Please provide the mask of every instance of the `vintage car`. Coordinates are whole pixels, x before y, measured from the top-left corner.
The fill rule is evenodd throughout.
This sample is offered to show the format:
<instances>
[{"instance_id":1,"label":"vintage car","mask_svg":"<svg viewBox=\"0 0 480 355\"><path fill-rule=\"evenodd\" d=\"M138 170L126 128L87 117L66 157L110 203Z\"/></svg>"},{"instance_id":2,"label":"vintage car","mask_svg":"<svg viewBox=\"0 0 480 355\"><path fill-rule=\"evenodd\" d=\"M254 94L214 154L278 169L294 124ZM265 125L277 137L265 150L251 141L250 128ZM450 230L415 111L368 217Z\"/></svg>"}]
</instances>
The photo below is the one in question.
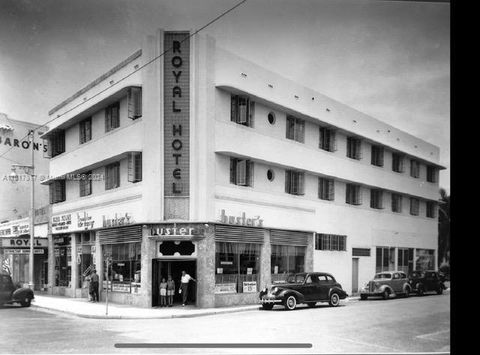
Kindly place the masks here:
<instances>
[{"instance_id":1,"label":"vintage car","mask_svg":"<svg viewBox=\"0 0 480 355\"><path fill-rule=\"evenodd\" d=\"M361 300L366 300L370 296L382 296L384 299L388 299L392 296L404 295L405 297L409 296L412 290L408 277L403 271L388 271L386 272L382 272L375 274L374 279L368 282L360 291L360 296Z\"/></svg>"},{"instance_id":2,"label":"vintage car","mask_svg":"<svg viewBox=\"0 0 480 355\"><path fill-rule=\"evenodd\" d=\"M417 295L422 295L426 292L435 292L438 294L442 294L444 289L446 288L443 282L441 277L438 272L429 270L430 271L414 271L409 275L410 283L413 292L417 293Z\"/></svg>"},{"instance_id":3,"label":"vintage car","mask_svg":"<svg viewBox=\"0 0 480 355\"><path fill-rule=\"evenodd\" d=\"M294 310L298 304L306 303L309 307L314 307L317 302L328 302L331 306L335 307L339 305L341 299L345 299L347 294L331 274L318 272L312 272L310 273L300 273L289 275L285 283L276 284L269 288L263 289L260 293L260 299L263 309L270 310L277 304L282 305L288 310Z\"/></svg>"},{"instance_id":4,"label":"vintage car","mask_svg":"<svg viewBox=\"0 0 480 355\"><path fill-rule=\"evenodd\" d=\"M16 303L20 303L21 307L29 307L33 298L34 300L34 295L32 289L26 288L16 287L13 283L10 275L6 274L0 274L0 305Z\"/></svg>"}]
</instances>

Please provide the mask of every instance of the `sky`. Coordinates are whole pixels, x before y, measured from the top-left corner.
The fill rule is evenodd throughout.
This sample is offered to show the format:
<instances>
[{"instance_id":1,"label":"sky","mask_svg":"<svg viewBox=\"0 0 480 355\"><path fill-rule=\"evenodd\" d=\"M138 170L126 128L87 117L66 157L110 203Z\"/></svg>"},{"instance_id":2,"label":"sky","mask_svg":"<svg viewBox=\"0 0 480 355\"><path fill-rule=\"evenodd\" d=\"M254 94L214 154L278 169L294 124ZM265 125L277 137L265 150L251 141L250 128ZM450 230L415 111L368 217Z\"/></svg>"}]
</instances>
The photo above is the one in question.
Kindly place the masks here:
<instances>
[{"instance_id":1,"label":"sky","mask_svg":"<svg viewBox=\"0 0 480 355\"><path fill-rule=\"evenodd\" d=\"M219 46L343 103L440 147L440 163L448 169L440 172L440 186L450 192L450 6L448 2L359 0L249 0L201 32L215 36ZM39 123L47 122L49 110L140 48L144 38L160 28L171 30L198 29L241 0L0 0L0 111L14 119Z\"/></svg>"}]
</instances>

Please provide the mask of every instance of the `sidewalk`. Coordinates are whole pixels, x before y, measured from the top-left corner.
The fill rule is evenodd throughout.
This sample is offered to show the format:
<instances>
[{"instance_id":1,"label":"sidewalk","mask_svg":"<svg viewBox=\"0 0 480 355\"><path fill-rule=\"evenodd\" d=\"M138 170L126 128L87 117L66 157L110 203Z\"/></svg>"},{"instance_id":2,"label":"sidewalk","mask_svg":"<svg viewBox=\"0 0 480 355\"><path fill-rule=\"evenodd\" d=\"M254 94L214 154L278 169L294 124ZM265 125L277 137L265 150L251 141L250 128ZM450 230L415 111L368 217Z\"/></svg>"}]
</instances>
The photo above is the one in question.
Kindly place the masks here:
<instances>
[{"instance_id":1,"label":"sidewalk","mask_svg":"<svg viewBox=\"0 0 480 355\"><path fill-rule=\"evenodd\" d=\"M180 306L161 308L142 308L119 304L108 303L108 315L106 315L106 302L92 303L84 298L74 298L45 295L40 295L36 294L31 306L32 309L65 313L85 318L104 319L159 319L182 318L197 317L217 314L241 312L259 309L260 305L248 305L229 307L203 309L188 305L184 307Z\"/></svg>"}]
</instances>

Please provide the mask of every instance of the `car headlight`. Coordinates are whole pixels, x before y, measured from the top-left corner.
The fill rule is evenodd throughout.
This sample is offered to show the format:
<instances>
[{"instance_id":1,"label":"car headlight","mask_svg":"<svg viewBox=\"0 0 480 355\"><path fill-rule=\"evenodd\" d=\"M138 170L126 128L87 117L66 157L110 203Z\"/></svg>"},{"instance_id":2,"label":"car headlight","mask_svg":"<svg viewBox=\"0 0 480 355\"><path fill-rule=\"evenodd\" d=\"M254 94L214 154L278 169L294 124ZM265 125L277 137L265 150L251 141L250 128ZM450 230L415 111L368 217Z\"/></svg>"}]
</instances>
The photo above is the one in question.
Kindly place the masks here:
<instances>
[{"instance_id":1,"label":"car headlight","mask_svg":"<svg viewBox=\"0 0 480 355\"><path fill-rule=\"evenodd\" d=\"M276 287L272 287L270 291L271 294L276 294L277 293L279 289Z\"/></svg>"}]
</instances>

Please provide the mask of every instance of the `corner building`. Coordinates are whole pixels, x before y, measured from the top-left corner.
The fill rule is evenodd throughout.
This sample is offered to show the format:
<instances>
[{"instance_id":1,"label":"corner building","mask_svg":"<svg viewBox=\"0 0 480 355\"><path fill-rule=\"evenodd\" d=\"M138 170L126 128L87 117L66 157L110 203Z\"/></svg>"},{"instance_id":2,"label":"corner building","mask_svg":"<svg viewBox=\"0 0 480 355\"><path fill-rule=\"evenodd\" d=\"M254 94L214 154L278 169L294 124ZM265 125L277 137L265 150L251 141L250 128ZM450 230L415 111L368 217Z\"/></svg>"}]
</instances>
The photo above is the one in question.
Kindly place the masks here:
<instances>
[{"instance_id":1,"label":"corner building","mask_svg":"<svg viewBox=\"0 0 480 355\"><path fill-rule=\"evenodd\" d=\"M269 284L282 281L289 272L314 271L331 272L351 295L378 270L435 268L437 253L437 214L439 151L436 147L219 48L212 37L159 30L156 35L147 37L140 50L50 111L50 118L58 117L43 137L50 141L51 152L49 185L52 210L49 256L51 292L72 297L87 297L85 277L94 266L100 273L103 300L108 287L110 301L150 307L159 305L159 281L171 273L178 289L181 270L185 270L198 281L191 288L191 302L200 307L216 307L257 302L259 290Z\"/></svg>"}]
</instances>

